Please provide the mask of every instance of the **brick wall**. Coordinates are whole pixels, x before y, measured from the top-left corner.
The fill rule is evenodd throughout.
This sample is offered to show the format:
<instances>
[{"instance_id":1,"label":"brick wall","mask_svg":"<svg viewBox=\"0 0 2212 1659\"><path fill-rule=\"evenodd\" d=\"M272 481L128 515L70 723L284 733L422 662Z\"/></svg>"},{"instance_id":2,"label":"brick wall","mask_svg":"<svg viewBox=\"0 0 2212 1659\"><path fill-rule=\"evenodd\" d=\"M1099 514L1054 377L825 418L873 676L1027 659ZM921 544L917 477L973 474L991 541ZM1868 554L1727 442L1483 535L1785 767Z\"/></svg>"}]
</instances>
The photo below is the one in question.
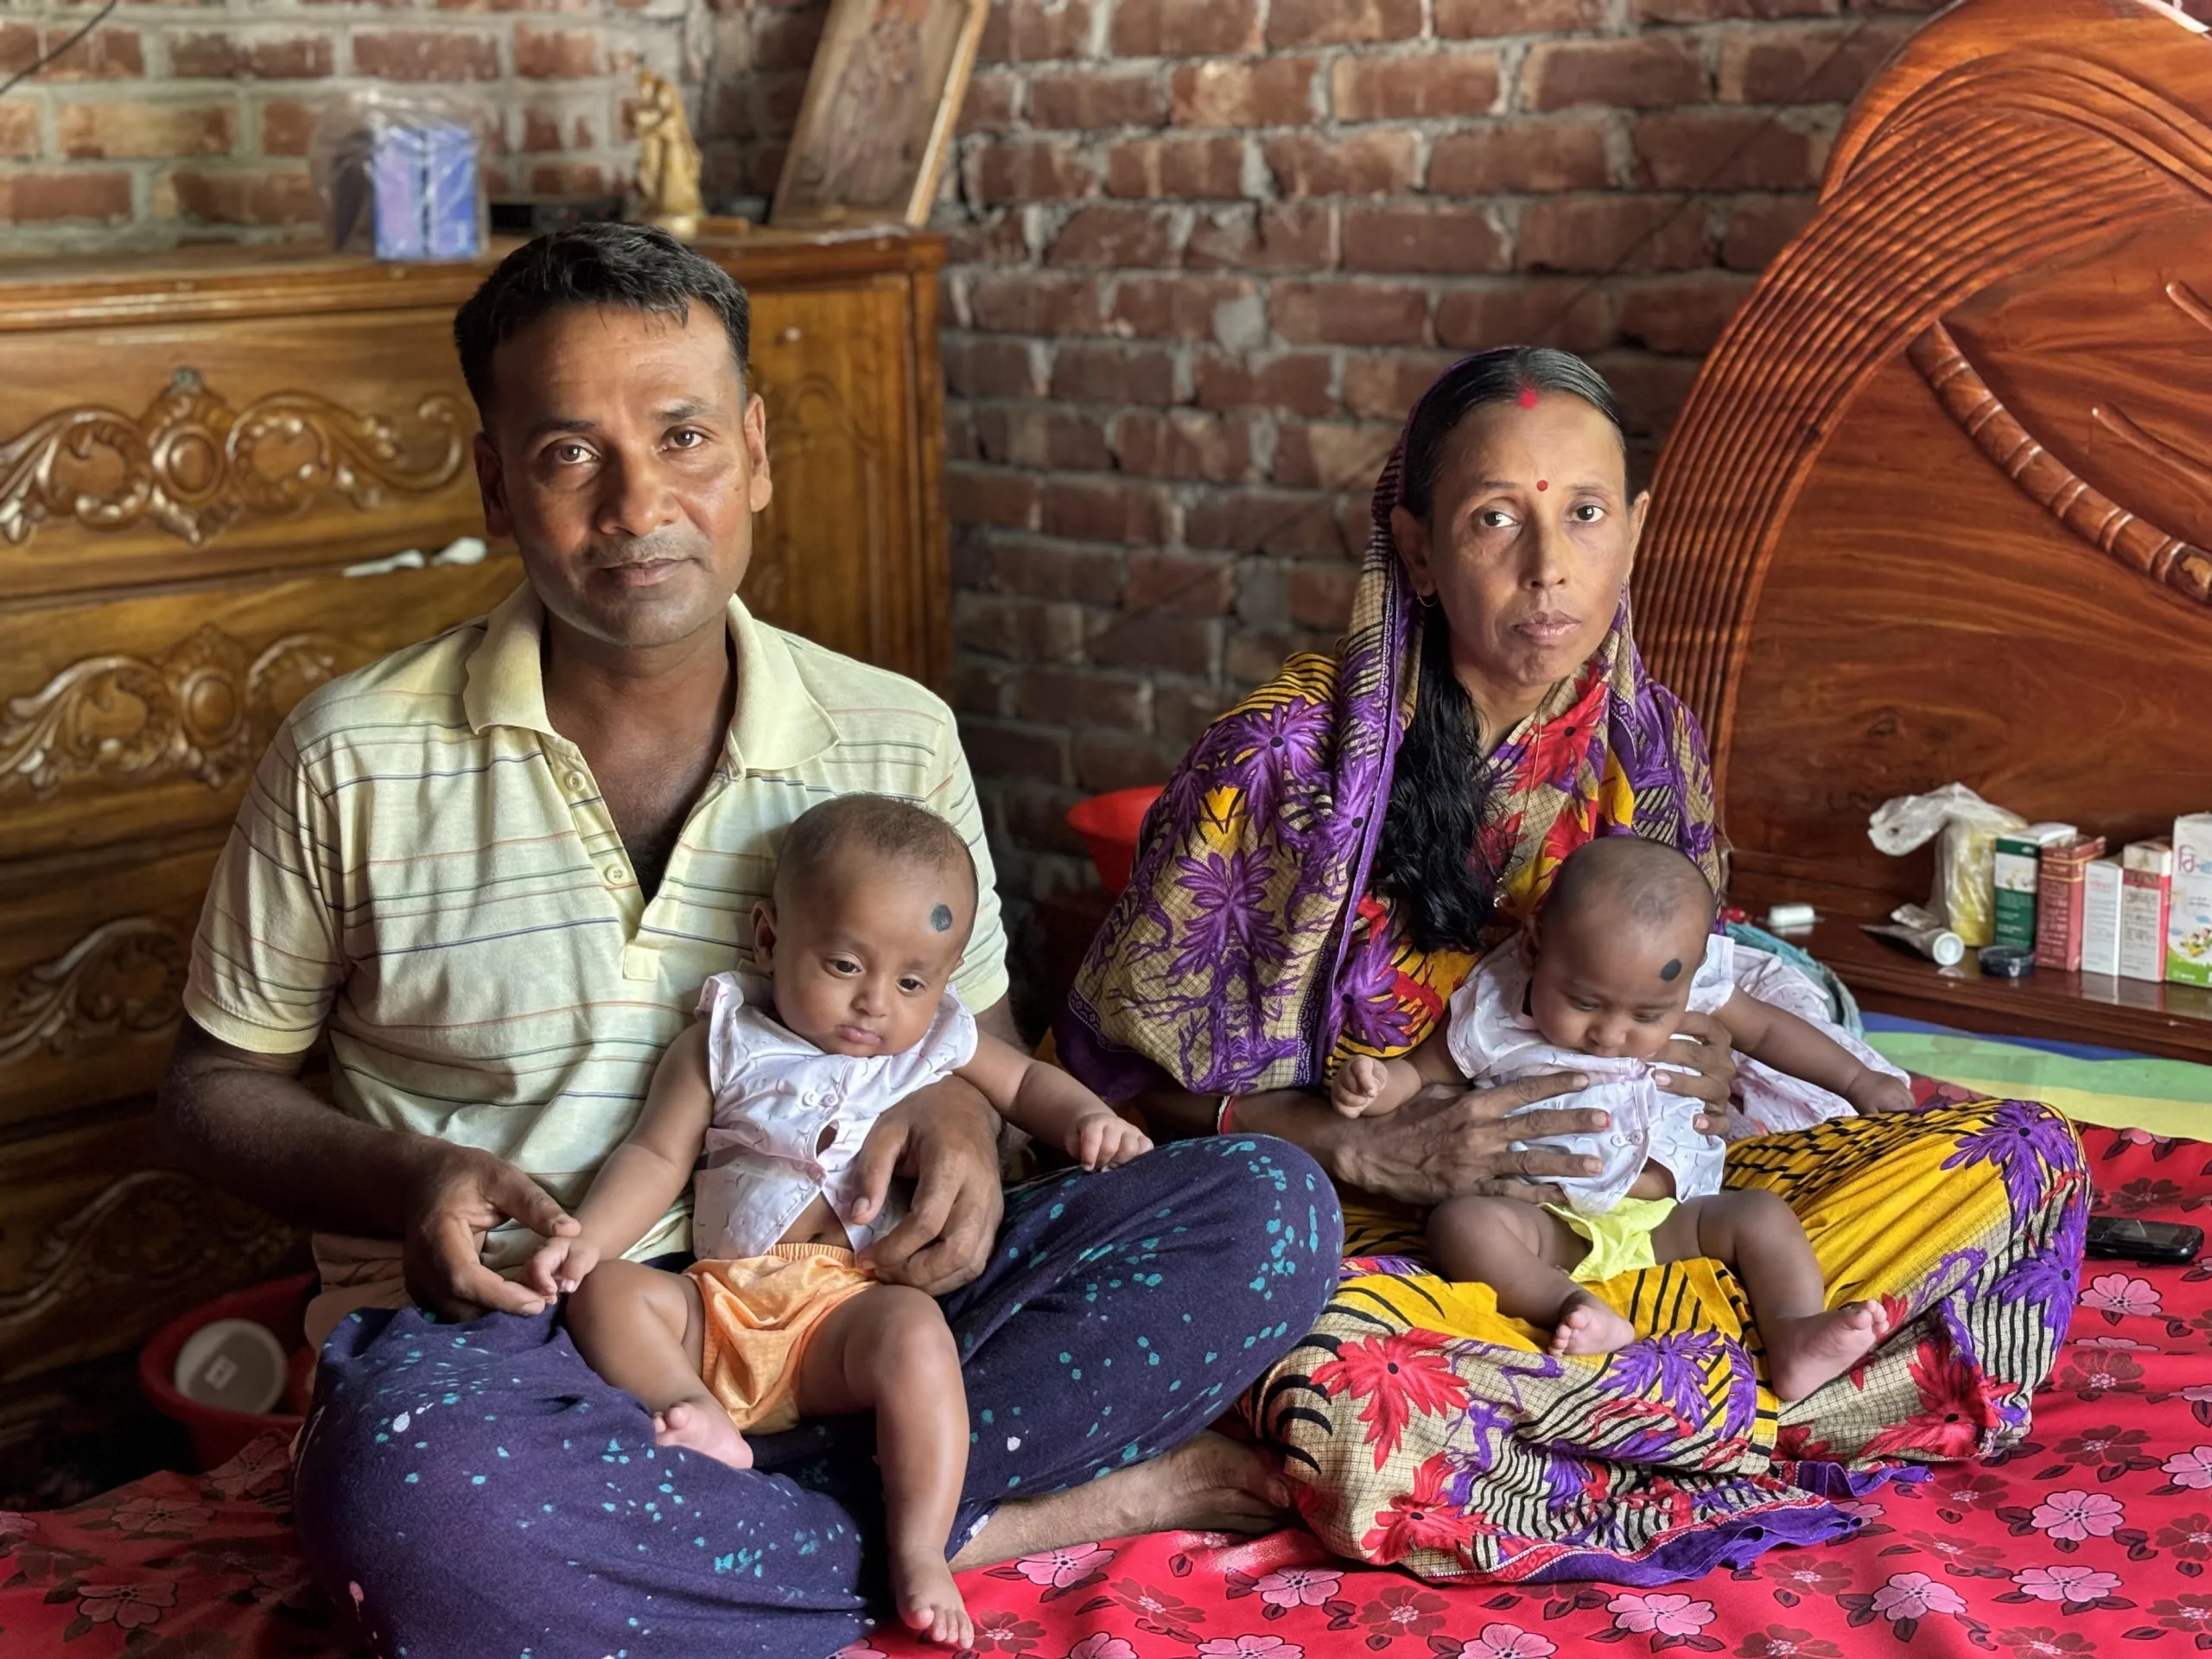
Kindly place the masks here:
<instances>
[{"instance_id":1,"label":"brick wall","mask_svg":"<svg viewBox=\"0 0 2212 1659\"><path fill-rule=\"evenodd\" d=\"M373 82L431 85L467 96L493 122L492 176L514 188L550 192L618 188L635 164L626 123L638 67L700 77L711 64L711 28L683 0L129 0L64 57L0 100L0 248L10 251L149 246L201 238L258 240L313 235L319 215L303 162L314 104L334 90ZM0 0L0 81L64 40L99 9L88 0Z\"/></svg>"}]
</instances>

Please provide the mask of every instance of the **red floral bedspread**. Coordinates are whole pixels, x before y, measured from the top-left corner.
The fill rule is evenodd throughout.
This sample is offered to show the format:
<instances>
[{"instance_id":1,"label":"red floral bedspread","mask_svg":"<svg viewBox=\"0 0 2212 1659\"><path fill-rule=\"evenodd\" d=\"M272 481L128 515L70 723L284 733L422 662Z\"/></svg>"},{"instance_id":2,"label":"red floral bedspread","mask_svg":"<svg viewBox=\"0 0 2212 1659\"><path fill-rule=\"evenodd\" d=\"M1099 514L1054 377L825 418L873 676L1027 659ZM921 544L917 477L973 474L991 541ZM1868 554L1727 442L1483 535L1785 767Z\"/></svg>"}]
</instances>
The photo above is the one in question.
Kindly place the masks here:
<instances>
[{"instance_id":1,"label":"red floral bedspread","mask_svg":"<svg viewBox=\"0 0 2212 1659\"><path fill-rule=\"evenodd\" d=\"M1838 1659L1896 1650L1926 1656L1989 1653L2016 1659L2212 1650L2212 1261L2187 1270L2093 1263L2055 1379L2038 1396L2031 1440L2003 1465L1942 1469L1921 1486L1890 1486L1857 1509L1865 1528L1847 1543L1767 1554L1752 1568L1653 1593L1592 1586L1434 1589L1391 1570L1346 1567L1298 1532L1226 1546L1192 1535L1163 1535L1080 1547L968 1575L963 1584L983 1631L977 1652L1047 1659L1297 1659L1372 1652L1387 1659L1539 1659L1613 1643L1625 1656L1678 1649L1759 1659ZM357 1653L337 1614L310 1586L286 1524L289 1481L281 1446L271 1440L207 1478L160 1474L67 1510L0 1516L0 1653L154 1659L271 1659ZM2168 1220L2212 1211L2212 1146L2093 1128L2084 1135L2104 1209ZM910 1659L944 1652L887 1633L847 1650L847 1659Z\"/></svg>"}]
</instances>

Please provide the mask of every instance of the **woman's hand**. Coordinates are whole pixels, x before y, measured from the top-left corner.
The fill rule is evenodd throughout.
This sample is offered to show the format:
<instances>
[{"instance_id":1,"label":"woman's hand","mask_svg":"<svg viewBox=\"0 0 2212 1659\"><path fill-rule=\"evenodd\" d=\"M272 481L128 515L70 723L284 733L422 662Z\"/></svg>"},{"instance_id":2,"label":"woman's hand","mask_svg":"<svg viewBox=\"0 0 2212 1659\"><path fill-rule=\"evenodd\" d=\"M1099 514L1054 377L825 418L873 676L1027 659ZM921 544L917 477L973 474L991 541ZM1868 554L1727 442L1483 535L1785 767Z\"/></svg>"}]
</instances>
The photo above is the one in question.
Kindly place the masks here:
<instances>
[{"instance_id":1,"label":"woman's hand","mask_svg":"<svg viewBox=\"0 0 2212 1659\"><path fill-rule=\"evenodd\" d=\"M1611 1121L1603 1110L1567 1107L1533 1112L1507 1120L1508 1113L1587 1088L1587 1077L1573 1074L1524 1079L1480 1090L1432 1084L1394 1114L1338 1122L1330 1149L1332 1173L1341 1182L1370 1193L1409 1204L1431 1205L1457 1195L1503 1196L1534 1204L1560 1202L1565 1195L1549 1179L1596 1173L1598 1160L1544 1148L1513 1150L1512 1142L1604 1131Z\"/></svg>"},{"instance_id":2,"label":"woman's hand","mask_svg":"<svg viewBox=\"0 0 2212 1659\"><path fill-rule=\"evenodd\" d=\"M880 1213L893 1175L906 1175L918 1183L907 1216L862 1254L881 1280L941 1296L975 1279L987 1262L1002 1216L1003 1201L997 1154L998 1114L971 1084L953 1077L911 1095L885 1112L871 1128L856 1160L863 1197L855 1209L861 1221Z\"/></svg>"},{"instance_id":3,"label":"woman's hand","mask_svg":"<svg viewBox=\"0 0 2212 1659\"><path fill-rule=\"evenodd\" d=\"M1695 1099L1702 1109L1694 1125L1700 1133L1715 1135L1722 1134L1736 1069L1730 1034L1725 1024L1710 1015L1688 1012L1681 1018L1679 1033L1654 1055L1658 1087ZM1682 1068L1671 1072L1666 1067Z\"/></svg>"}]
</instances>

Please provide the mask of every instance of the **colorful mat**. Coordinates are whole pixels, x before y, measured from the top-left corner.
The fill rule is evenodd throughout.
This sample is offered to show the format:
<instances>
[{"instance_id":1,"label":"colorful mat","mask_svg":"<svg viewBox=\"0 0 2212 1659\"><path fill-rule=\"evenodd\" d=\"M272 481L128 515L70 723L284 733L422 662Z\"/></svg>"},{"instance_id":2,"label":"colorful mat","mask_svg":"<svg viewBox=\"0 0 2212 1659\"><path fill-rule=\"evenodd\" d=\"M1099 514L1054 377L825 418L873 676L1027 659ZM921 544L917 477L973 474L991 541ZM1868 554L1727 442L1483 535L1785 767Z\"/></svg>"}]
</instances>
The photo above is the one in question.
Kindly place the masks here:
<instances>
[{"instance_id":1,"label":"colorful mat","mask_svg":"<svg viewBox=\"0 0 2212 1659\"><path fill-rule=\"evenodd\" d=\"M2188 1269L2093 1263L2057 1373L2037 1401L2033 1439L2002 1465L1950 1468L1856 1506L1861 1529L1850 1541L1815 1549L1771 1551L1750 1568L1650 1593L1596 1585L1436 1589L1393 1570L1346 1567L1298 1532L1236 1542L1181 1533L1083 1545L965 1576L963 1586L982 1630L975 1653L1041 1659L1307 1659L1367 1653L1389 1659L1543 1659L1611 1646L1625 1656L1681 1649L1755 1659L1842 1659L1887 1653L2033 1659L2212 1650L2212 1261ZM210 1477L157 1476L67 1510L0 1516L0 1653L105 1659L326 1659L358 1654L338 1614L309 1585L287 1524L289 1474L280 1445L264 1441ZM2212 1144L2094 1128L2084 1134L2104 1210L2202 1224L2212 1212ZM888 1631L846 1650L845 1659L914 1659L942 1652Z\"/></svg>"},{"instance_id":2,"label":"colorful mat","mask_svg":"<svg viewBox=\"0 0 2212 1659\"><path fill-rule=\"evenodd\" d=\"M1940 1026L1872 1014L1866 1015L1866 1039L1878 1052L1908 1071L1994 1098L2029 1098L2048 1103L2076 1122L2212 1141L2212 1066L2151 1057L2128 1052L2037 1039L1986 1037Z\"/></svg>"}]
</instances>

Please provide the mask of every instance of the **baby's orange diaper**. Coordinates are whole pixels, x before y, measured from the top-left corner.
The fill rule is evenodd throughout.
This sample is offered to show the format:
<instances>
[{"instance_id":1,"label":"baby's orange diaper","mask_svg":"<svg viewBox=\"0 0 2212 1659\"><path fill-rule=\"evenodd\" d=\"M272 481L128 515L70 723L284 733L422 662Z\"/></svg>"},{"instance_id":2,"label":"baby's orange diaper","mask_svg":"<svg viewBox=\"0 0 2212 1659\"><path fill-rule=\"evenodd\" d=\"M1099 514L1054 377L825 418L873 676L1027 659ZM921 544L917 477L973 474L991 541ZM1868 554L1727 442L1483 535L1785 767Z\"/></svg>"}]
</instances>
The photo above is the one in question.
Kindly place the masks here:
<instances>
[{"instance_id":1,"label":"baby's orange diaper","mask_svg":"<svg viewBox=\"0 0 2212 1659\"><path fill-rule=\"evenodd\" d=\"M793 1394L804 1351L823 1319L842 1302L878 1283L872 1271L857 1264L850 1249L828 1245L778 1244L766 1255L694 1264L687 1272L702 1294L703 1324L702 1377L740 1429L769 1433L789 1428L799 1421Z\"/></svg>"}]
</instances>

